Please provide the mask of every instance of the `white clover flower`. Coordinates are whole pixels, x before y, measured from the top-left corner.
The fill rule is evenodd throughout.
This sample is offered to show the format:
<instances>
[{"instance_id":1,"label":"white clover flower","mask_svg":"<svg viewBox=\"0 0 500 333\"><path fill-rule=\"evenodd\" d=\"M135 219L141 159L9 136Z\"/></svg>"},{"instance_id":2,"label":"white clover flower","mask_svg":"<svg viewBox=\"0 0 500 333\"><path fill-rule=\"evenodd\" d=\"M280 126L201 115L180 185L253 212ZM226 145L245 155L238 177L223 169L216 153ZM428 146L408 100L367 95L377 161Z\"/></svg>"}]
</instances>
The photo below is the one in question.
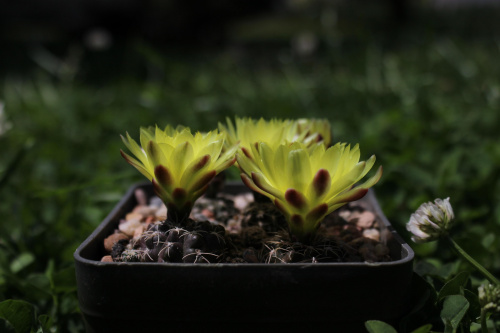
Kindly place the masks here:
<instances>
[{"instance_id":1,"label":"white clover flower","mask_svg":"<svg viewBox=\"0 0 500 333\"><path fill-rule=\"evenodd\" d=\"M478 288L479 301L483 311L491 313L500 313L500 287L490 284L483 285Z\"/></svg>"},{"instance_id":2,"label":"white clover flower","mask_svg":"<svg viewBox=\"0 0 500 333\"><path fill-rule=\"evenodd\" d=\"M407 224L407 230L412 233L412 240L416 243L422 243L438 239L442 235L447 233L451 226L451 223L454 219L454 213L448 198L444 199L436 199L434 203L430 202L425 203L420 206L415 213L411 215L410 220Z\"/></svg>"}]
</instances>

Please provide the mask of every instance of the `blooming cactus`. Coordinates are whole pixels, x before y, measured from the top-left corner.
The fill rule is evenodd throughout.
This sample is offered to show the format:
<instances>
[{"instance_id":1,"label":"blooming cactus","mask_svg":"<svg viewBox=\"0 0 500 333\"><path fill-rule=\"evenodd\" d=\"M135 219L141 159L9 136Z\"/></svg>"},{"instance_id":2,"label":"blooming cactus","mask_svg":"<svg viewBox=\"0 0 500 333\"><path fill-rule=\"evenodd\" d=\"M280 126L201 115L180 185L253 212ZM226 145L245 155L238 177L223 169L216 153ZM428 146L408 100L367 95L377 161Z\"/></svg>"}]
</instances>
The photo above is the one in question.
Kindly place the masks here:
<instances>
[{"instance_id":1,"label":"blooming cactus","mask_svg":"<svg viewBox=\"0 0 500 333\"><path fill-rule=\"evenodd\" d=\"M305 132L306 134L306 141L317 142L322 141L325 146L328 147L330 146L332 142L331 125L327 119L315 119L303 118L297 120L297 132L299 135Z\"/></svg>"},{"instance_id":2,"label":"blooming cactus","mask_svg":"<svg viewBox=\"0 0 500 333\"><path fill-rule=\"evenodd\" d=\"M259 142L265 142L274 149L281 144L296 142L303 142L309 147L319 141L324 140L325 144L329 145L331 141L330 125L327 119L309 119L291 120L287 119L283 120L279 119L264 120L263 118L256 120L249 118L241 118L235 117L235 127L229 118L227 120L227 126L219 122L219 130L227 132L227 144L230 146L237 144L241 147L245 148L250 152L249 148Z\"/></svg>"},{"instance_id":3,"label":"blooming cactus","mask_svg":"<svg viewBox=\"0 0 500 333\"><path fill-rule=\"evenodd\" d=\"M358 144L353 148L341 142L327 149L323 144L316 144L311 150L303 143L282 144L274 148L266 142L261 142L257 145L250 146L251 152L244 147L237 153L237 161L242 172L241 177L244 183L252 189L270 198L283 213L288 222L291 233L303 241L314 235L321 221L326 215L339 208L348 202L359 199L365 195L370 187L377 183L382 173L381 166L375 175L359 186L352 187L367 174L374 164L375 155L366 161L359 162L360 153Z\"/></svg>"},{"instance_id":4,"label":"blooming cactus","mask_svg":"<svg viewBox=\"0 0 500 333\"><path fill-rule=\"evenodd\" d=\"M157 128L140 128L140 146L127 134L125 139L122 135L122 140L130 151L134 154L135 158L121 151L122 155L128 163L132 165L152 182L155 192L164 202L168 208L168 219L180 222L188 216L196 199L206 191L208 184L218 173L232 165L235 161L236 145L222 152L225 137L225 133L220 133L216 130L203 134L198 132L193 135L189 128L183 128L173 129L169 126L164 130Z\"/></svg>"},{"instance_id":5,"label":"blooming cactus","mask_svg":"<svg viewBox=\"0 0 500 333\"><path fill-rule=\"evenodd\" d=\"M290 120L272 119L268 121L262 118L258 120L247 118L240 118L236 117L234 126L231 120L227 117L227 126L219 122L219 129L227 133L227 144L232 145L238 144L242 147L249 147L258 141L264 141L274 145L278 145L286 141L292 142L297 131L296 124Z\"/></svg>"}]
</instances>

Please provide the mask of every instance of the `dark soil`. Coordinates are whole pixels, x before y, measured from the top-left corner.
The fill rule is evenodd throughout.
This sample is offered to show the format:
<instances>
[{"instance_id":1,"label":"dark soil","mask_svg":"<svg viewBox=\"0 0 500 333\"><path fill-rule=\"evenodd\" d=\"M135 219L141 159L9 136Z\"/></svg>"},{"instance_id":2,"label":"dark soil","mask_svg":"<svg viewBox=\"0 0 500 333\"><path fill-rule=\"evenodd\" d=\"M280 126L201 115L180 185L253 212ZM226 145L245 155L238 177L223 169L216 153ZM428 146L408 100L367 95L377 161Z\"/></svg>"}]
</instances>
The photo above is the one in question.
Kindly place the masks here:
<instances>
[{"instance_id":1,"label":"dark soil","mask_svg":"<svg viewBox=\"0 0 500 333\"><path fill-rule=\"evenodd\" d=\"M118 240L111 248L107 248L111 257L105 256L102 261L138 261L204 263L306 263L329 262L380 262L391 261L388 248L380 240L380 227L384 225L377 216L361 201L351 203L327 216L322 222L316 235L306 244L299 242L289 234L287 224L281 212L269 201L259 198L257 203L249 192L235 196L222 194L200 198L194 206L190 219L180 227L164 223L165 209L156 197L151 198L148 203L144 204L144 193L137 192L138 202L143 203L136 206L133 211L126 215L115 232L127 235L127 239Z\"/></svg>"}]
</instances>

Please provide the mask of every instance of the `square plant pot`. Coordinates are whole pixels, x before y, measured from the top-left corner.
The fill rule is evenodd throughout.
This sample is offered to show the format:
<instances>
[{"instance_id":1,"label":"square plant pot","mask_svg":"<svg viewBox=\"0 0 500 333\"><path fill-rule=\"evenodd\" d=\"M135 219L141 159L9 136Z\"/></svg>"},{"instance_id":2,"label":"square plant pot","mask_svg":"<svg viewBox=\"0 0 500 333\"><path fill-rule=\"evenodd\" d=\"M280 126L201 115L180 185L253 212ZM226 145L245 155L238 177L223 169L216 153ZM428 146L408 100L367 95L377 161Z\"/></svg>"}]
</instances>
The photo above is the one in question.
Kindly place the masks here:
<instances>
[{"instance_id":1,"label":"square plant pot","mask_svg":"<svg viewBox=\"0 0 500 333\"><path fill-rule=\"evenodd\" d=\"M338 263L238 264L227 263L207 264L124 262L100 262L105 253L103 242L117 227L121 218L137 205L134 193L137 188L141 188L150 196L154 195L152 187L149 183L133 185L113 210L91 235L80 245L74 254L80 307L86 322L87 332L136 332L178 330L186 332L197 331L237 332L264 331L291 332L314 332L329 326L334 332L364 332L364 321L375 319L394 323L411 309L410 290L414 252L394 230L382 212L372 189L362 200L377 216L382 223L382 230L393 261L377 263L356 262ZM249 190L240 184L230 183L225 186L225 192L234 194Z\"/></svg>"}]
</instances>

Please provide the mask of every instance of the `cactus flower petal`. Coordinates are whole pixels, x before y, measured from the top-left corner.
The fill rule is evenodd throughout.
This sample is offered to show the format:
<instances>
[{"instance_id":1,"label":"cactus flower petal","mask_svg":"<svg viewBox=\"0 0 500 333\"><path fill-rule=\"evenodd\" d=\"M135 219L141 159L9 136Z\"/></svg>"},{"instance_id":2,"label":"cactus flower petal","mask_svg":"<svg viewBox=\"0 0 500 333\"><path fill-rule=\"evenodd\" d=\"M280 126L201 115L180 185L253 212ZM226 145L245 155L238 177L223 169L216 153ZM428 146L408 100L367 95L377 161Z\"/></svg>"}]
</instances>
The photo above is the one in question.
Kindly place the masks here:
<instances>
[{"instance_id":1,"label":"cactus flower petal","mask_svg":"<svg viewBox=\"0 0 500 333\"><path fill-rule=\"evenodd\" d=\"M210 164L211 157L208 155L204 155L198 159L194 159L186 168L181 178L180 183L183 188L188 188L200 178L205 174L205 170Z\"/></svg>"},{"instance_id":2,"label":"cactus flower petal","mask_svg":"<svg viewBox=\"0 0 500 333\"><path fill-rule=\"evenodd\" d=\"M292 223L293 226L298 228L302 228L305 222L302 216L298 214L293 214L290 219Z\"/></svg>"},{"instance_id":3,"label":"cactus flower petal","mask_svg":"<svg viewBox=\"0 0 500 333\"><path fill-rule=\"evenodd\" d=\"M172 193L172 197L174 200L175 201L183 201L186 199L187 195L186 190L185 190L181 188L175 188Z\"/></svg>"},{"instance_id":4,"label":"cactus flower petal","mask_svg":"<svg viewBox=\"0 0 500 333\"><path fill-rule=\"evenodd\" d=\"M301 193L294 189L288 189L285 193L285 199L287 203L299 210L301 210L307 205L307 201L305 197Z\"/></svg>"},{"instance_id":5,"label":"cactus flower petal","mask_svg":"<svg viewBox=\"0 0 500 333\"><path fill-rule=\"evenodd\" d=\"M153 188L158 197L159 197L165 202L169 202L173 201L171 193L158 183L154 177L152 180L152 182Z\"/></svg>"},{"instance_id":6,"label":"cactus flower petal","mask_svg":"<svg viewBox=\"0 0 500 333\"><path fill-rule=\"evenodd\" d=\"M331 207L335 207L333 206L339 207L338 204L342 205L348 202L354 201L358 200L362 198L367 194L368 190L369 189L357 187L351 190L350 190L345 193L338 196L337 196L328 202L328 206ZM334 209L330 210L333 211Z\"/></svg>"},{"instance_id":7,"label":"cactus flower petal","mask_svg":"<svg viewBox=\"0 0 500 333\"><path fill-rule=\"evenodd\" d=\"M173 184L173 179L171 174L167 168L163 165L160 164L155 167L154 172L155 177L157 182L159 182L162 186L166 188L170 188Z\"/></svg>"},{"instance_id":8,"label":"cactus flower petal","mask_svg":"<svg viewBox=\"0 0 500 333\"><path fill-rule=\"evenodd\" d=\"M245 174L243 173L240 174L240 175L243 182L247 187L256 192L263 195L268 196L268 194L262 190L257 186L255 184L251 178Z\"/></svg>"},{"instance_id":9,"label":"cactus flower petal","mask_svg":"<svg viewBox=\"0 0 500 333\"><path fill-rule=\"evenodd\" d=\"M193 184L189 187L189 191L195 192L207 185L216 175L218 173L214 170L212 170L212 171L205 174L200 178Z\"/></svg>"},{"instance_id":10,"label":"cactus flower petal","mask_svg":"<svg viewBox=\"0 0 500 333\"><path fill-rule=\"evenodd\" d=\"M309 221L316 221L323 218L328 212L328 205L324 203L325 204L321 204L312 209L306 216L306 220Z\"/></svg>"},{"instance_id":11,"label":"cactus flower petal","mask_svg":"<svg viewBox=\"0 0 500 333\"><path fill-rule=\"evenodd\" d=\"M267 182L265 178L261 173L251 172L251 178L255 185L264 191L275 197L277 197L281 199L283 198L283 194L278 191L271 185Z\"/></svg>"},{"instance_id":12,"label":"cactus flower petal","mask_svg":"<svg viewBox=\"0 0 500 333\"><path fill-rule=\"evenodd\" d=\"M316 174L313 179L312 184L312 191L313 189L315 197L320 197L324 195L324 194L328 192L331 186L331 178L329 172L325 169L320 169Z\"/></svg>"},{"instance_id":13,"label":"cactus flower petal","mask_svg":"<svg viewBox=\"0 0 500 333\"><path fill-rule=\"evenodd\" d=\"M129 164L133 166L147 178L151 180L153 177L151 173L138 161L134 158L120 150L120 152L122 156Z\"/></svg>"}]
</instances>

